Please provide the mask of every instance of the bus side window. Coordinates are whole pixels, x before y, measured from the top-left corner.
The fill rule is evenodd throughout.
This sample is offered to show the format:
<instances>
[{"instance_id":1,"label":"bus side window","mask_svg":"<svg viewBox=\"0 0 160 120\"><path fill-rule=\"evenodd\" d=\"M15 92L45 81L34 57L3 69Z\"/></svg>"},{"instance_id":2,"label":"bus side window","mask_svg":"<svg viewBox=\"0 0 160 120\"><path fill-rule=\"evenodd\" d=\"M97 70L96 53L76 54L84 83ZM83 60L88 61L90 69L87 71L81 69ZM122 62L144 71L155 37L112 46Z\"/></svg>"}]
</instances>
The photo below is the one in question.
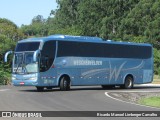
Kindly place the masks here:
<instances>
[{"instance_id":1,"label":"bus side window","mask_svg":"<svg viewBox=\"0 0 160 120\"><path fill-rule=\"evenodd\" d=\"M47 69L49 65L49 57L47 56L44 57L44 55L41 59L40 64L40 71L42 71L42 72L47 70Z\"/></svg>"},{"instance_id":2,"label":"bus side window","mask_svg":"<svg viewBox=\"0 0 160 120\"><path fill-rule=\"evenodd\" d=\"M43 48L41 52L40 67L40 72L44 72L48 70L49 70L49 69L52 65L54 60L56 47L56 41L47 41L46 43L45 41Z\"/></svg>"}]
</instances>

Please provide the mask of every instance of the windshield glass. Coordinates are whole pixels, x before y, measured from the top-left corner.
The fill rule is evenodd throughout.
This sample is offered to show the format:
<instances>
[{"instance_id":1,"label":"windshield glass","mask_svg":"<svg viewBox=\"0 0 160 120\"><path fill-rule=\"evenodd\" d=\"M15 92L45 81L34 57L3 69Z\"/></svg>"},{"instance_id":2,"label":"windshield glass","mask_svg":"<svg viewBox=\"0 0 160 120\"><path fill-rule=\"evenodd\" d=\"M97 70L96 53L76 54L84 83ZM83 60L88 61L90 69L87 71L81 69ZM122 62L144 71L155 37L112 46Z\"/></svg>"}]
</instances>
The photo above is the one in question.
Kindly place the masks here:
<instances>
[{"instance_id":1,"label":"windshield glass","mask_svg":"<svg viewBox=\"0 0 160 120\"><path fill-rule=\"evenodd\" d=\"M25 42L23 43L18 43L16 47L15 52L28 51L36 51L38 48L39 50L40 42Z\"/></svg>"},{"instance_id":2,"label":"windshield glass","mask_svg":"<svg viewBox=\"0 0 160 120\"><path fill-rule=\"evenodd\" d=\"M25 52L23 53L15 53L14 59L13 63L14 61L13 68L13 73L20 74L26 74L38 72L38 64L37 62L33 62L33 56L34 52Z\"/></svg>"}]
</instances>

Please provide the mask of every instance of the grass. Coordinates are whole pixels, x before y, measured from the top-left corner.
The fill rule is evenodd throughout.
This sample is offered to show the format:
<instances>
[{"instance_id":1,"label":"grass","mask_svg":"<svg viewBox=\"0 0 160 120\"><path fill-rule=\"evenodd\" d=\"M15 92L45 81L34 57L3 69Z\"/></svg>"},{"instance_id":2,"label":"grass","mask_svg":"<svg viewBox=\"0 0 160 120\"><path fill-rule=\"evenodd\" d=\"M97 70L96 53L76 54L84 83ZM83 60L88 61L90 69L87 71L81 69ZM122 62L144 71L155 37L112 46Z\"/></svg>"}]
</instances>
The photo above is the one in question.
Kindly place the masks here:
<instances>
[{"instance_id":1,"label":"grass","mask_svg":"<svg viewBox=\"0 0 160 120\"><path fill-rule=\"evenodd\" d=\"M156 107L160 108L160 96L154 96L152 97L142 98L137 102L140 104L148 106Z\"/></svg>"},{"instance_id":2,"label":"grass","mask_svg":"<svg viewBox=\"0 0 160 120\"><path fill-rule=\"evenodd\" d=\"M154 79L152 83L153 84L160 84L160 79L156 80L158 79Z\"/></svg>"},{"instance_id":3,"label":"grass","mask_svg":"<svg viewBox=\"0 0 160 120\"><path fill-rule=\"evenodd\" d=\"M152 83L155 84L160 84L160 76L156 75L154 75L154 78Z\"/></svg>"}]
</instances>

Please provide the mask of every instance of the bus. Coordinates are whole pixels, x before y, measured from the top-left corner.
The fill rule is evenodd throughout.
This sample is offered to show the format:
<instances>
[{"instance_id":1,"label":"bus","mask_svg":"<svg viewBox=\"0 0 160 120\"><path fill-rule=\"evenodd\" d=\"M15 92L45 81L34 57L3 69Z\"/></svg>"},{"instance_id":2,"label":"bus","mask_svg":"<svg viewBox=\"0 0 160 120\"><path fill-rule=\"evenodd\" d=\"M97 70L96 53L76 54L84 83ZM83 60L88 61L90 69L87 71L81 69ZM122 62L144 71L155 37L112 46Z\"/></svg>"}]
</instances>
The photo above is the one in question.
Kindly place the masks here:
<instances>
[{"instance_id":1,"label":"bus","mask_svg":"<svg viewBox=\"0 0 160 120\"><path fill-rule=\"evenodd\" d=\"M121 42L114 41L110 40L104 40L98 37L81 36L59 35L51 35L51 36L36 38L31 38L18 41L14 52L8 51L5 55L5 60L7 63L7 58L9 54L14 53L13 57L12 72L12 82L14 86L35 86L39 92L45 89L51 89L55 87L59 87L63 91L70 90L70 86L83 86L100 85L104 88L107 88L117 86L128 89L133 88L134 84L138 84L151 83L153 79L153 58L152 45L145 43Z\"/></svg>"}]
</instances>

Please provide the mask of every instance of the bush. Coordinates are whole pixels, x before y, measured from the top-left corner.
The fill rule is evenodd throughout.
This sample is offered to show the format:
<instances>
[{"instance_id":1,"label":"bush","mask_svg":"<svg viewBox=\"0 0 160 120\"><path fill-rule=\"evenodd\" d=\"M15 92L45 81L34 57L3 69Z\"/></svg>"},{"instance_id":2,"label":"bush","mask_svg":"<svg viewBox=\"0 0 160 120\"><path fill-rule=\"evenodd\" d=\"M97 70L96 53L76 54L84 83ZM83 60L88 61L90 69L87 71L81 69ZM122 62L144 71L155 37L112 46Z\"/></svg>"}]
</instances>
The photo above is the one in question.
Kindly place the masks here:
<instances>
[{"instance_id":1,"label":"bush","mask_svg":"<svg viewBox=\"0 0 160 120\"><path fill-rule=\"evenodd\" d=\"M160 50L154 49L154 72L156 75L160 75Z\"/></svg>"},{"instance_id":2,"label":"bush","mask_svg":"<svg viewBox=\"0 0 160 120\"><path fill-rule=\"evenodd\" d=\"M6 85L10 84L10 79L7 73L5 72L0 70L0 85Z\"/></svg>"},{"instance_id":3,"label":"bush","mask_svg":"<svg viewBox=\"0 0 160 120\"><path fill-rule=\"evenodd\" d=\"M2 62L0 62L0 85L6 85L10 84L10 73L11 69L10 71L10 65L8 64L6 64Z\"/></svg>"}]
</instances>

